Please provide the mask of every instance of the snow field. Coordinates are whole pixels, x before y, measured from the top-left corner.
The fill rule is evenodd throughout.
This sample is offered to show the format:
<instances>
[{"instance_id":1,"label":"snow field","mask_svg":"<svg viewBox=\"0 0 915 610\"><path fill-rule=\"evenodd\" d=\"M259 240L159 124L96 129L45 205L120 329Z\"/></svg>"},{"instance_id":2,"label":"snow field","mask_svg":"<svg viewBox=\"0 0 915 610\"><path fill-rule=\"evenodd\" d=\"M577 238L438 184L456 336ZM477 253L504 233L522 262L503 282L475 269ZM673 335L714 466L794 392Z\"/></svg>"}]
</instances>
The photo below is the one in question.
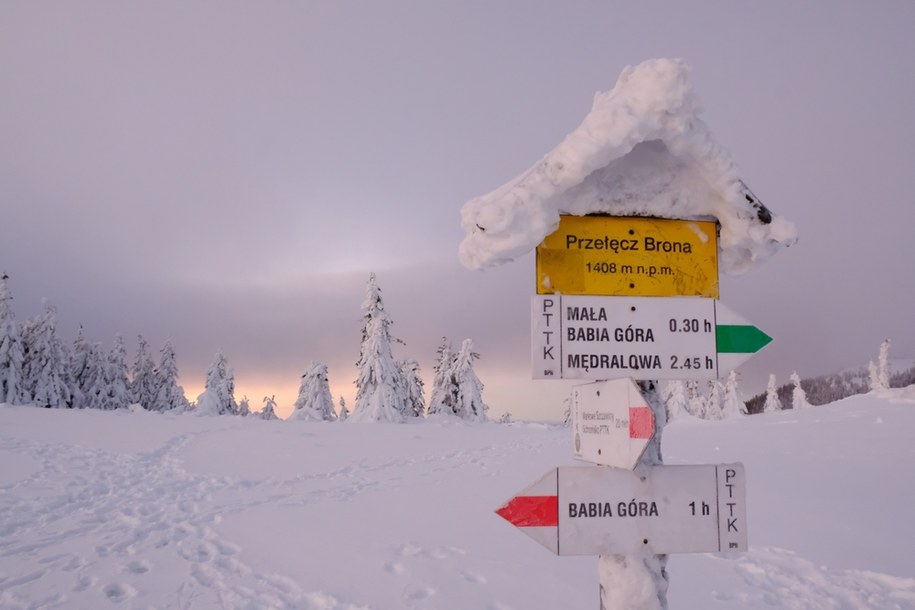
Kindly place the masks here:
<instances>
[{"instance_id":1,"label":"snow field","mask_svg":"<svg viewBox=\"0 0 915 610\"><path fill-rule=\"evenodd\" d=\"M570 430L548 424L468 424L442 418L401 425L266 421L248 418L0 407L0 606L4 608L135 608L456 609L517 610L596 607L598 582L596 557L555 557L493 514L497 507L553 466L572 464ZM713 422L682 418L665 428L664 451L667 464L742 461L747 468L750 551L741 555L709 554L670 556L670 607L714 609L915 610L915 527L910 517L915 495L915 400L908 389L848 399L832 405Z\"/></svg>"}]
</instances>

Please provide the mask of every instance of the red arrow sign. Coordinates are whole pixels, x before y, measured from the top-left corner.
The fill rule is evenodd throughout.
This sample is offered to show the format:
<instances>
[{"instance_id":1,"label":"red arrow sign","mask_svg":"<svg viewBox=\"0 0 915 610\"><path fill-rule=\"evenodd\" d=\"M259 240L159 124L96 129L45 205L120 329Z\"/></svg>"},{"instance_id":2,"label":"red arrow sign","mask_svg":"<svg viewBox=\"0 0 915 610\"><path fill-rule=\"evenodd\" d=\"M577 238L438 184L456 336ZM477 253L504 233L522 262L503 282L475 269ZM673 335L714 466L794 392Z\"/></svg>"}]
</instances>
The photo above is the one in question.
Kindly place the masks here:
<instances>
[{"instance_id":1,"label":"red arrow sign","mask_svg":"<svg viewBox=\"0 0 915 610\"><path fill-rule=\"evenodd\" d=\"M496 511L502 517L517 527L556 527L558 523L558 496L517 496Z\"/></svg>"},{"instance_id":2,"label":"red arrow sign","mask_svg":"<svg viewBox=\"0 0 915 610\"><path fill-rule=\"evenodd\" d=\"M558 525L559 521L558 506L558 469L552 469L497 510L496 513L517 527L523 532L548 549L558 554Z\"/></svg>"},{"instance_id":3,"label":"red arrow sign","mask_svg":"<svg viewBox=\"0 0 915 610\"><path fill-rule=\"evenodd\" d=\"M747 547L745 474L742 464L641 467L635 471L604 467L561 467L552 469L501 507L496 512L544 547L559 555L650 554L745 551Z\"/></svg>"}]
</instances>

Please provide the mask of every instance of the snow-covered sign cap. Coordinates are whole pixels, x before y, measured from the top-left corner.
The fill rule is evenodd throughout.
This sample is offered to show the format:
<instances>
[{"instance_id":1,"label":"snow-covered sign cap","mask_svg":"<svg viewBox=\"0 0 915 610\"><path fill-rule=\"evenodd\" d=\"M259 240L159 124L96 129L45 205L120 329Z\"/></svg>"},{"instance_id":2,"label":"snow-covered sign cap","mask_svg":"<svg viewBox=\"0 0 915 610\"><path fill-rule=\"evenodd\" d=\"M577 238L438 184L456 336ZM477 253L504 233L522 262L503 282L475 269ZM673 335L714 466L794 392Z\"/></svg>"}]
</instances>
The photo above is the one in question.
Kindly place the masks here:
<instances>
[{"instance_id":1,"label":"snow-covered sign cap","mask_svg":"<svg viewBox=\"0 0 915 610\"><path fill-rule=\"evenodd\" d=\"M462 209L462 226L467 234L458 251L463 265L477 270L508 262L530 251L558 227L560 214L583 215L598 213L627 216L717 220L721 224L719 265L727 273L740 273L797 240L794 224L771 213L741 180L730 154L717 143L699 115L701 110L689 79L689 66L681 59L654 59L624 69L612 91L596 93L591 111L574 131L532 168L494 191L467 202Z\"/></svg>"}]
</instances>

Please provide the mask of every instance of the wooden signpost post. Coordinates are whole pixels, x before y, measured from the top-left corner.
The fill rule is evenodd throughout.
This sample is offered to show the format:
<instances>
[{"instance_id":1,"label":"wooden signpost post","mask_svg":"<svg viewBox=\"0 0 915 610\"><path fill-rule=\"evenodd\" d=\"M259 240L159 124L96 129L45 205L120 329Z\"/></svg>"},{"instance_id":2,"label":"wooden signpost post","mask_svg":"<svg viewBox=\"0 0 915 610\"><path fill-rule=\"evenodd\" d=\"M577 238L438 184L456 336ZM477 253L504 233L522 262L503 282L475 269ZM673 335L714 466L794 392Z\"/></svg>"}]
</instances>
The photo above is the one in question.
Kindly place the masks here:
<instances>
[{"instance_id":1,"label":"wooden signpost post","mask_svg":"<svg viewBox=\"0 0 915 610\"><path fill-rule=\"evenodd\" d=\"M596 466L551 469L495 512L558 555L598 555L602 610L622 610L605 606L605 600L620 575L653 580L657 590L656 607L666 608L666 554L690 552L737 552L747 550L745 472L742 464L663 466L660 446L667 413L656 388L659 379L713 379L726 374L772 340L766 334L718 302L717 224L709 221L593 216L562 216L557 230L545 238L537 250L537 295L532 298L532 364L533 378L597 380L572 389L571 408L574 455Z\"/></svg>"}]
</instances>

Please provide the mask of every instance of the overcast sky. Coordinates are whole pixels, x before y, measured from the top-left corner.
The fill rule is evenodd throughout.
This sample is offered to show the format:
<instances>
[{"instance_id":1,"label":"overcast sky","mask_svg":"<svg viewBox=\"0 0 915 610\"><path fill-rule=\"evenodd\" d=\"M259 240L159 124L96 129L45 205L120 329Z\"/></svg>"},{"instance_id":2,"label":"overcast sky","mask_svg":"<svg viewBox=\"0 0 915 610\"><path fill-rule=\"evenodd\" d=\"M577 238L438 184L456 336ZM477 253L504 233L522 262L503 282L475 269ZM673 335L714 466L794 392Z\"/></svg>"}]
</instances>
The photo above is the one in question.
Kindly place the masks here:
<instances>
[{"instance_id":1,"label":"overcast sky","mask_svg":"<svg viewBox=\"0 0 915 610\"><path fill-rule=\"evenodd\" d=\"M786 383L792 370L810 376L867 364L887 337L894 357L915 357L913 321L915 173L915 4L907 0L871 2L443 2L2 2L0 6L0 270L7 271L19 321L38 313L43 296L58 308L61 337L70 342L81 323L88 337L110 346L115 333L123 334L132 353L140 332L156 351L169 336L176 346L182 383L192 401L202 389L203 374L219 350L235 368L237 392L259 410L264 394L277 394L279 413L290 411L300 377L312 359L328 363L332 391L353 406L364 284L375 271L398 338L394 356L417 358L429 383L440 337L473 340L482 357L477 366L493 416L510 409L517 417L558 418L572 381L531 381L529 297L534 293L533 256L484 272L465 270L457 261L461 205L517 176L557 145L588 114L595 91L610 90L623 67L656 57L682 57L689 63L706 124L741 167L743 179L767 206L797 224L800 241L757 270L722 279L721 300L775 338L772 344L740 369L745 394L760 392L770 372Z\"/></svg>"}]
</instances>

